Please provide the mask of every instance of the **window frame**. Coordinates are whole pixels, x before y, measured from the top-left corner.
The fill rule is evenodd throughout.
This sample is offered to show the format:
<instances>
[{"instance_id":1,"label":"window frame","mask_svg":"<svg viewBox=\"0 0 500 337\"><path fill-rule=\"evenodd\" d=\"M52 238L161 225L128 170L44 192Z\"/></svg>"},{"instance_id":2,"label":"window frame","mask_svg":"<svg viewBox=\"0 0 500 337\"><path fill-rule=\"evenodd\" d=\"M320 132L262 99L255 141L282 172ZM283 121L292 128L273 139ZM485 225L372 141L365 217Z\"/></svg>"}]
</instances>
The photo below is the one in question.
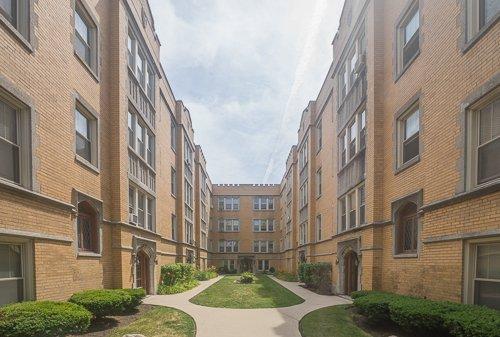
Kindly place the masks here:
<instances>
[{"instance_id":1,"label":"window frame","mask_svg":"<svg viewBox=\"0 0 500 337\"><path fill-rule=\"evenodd\" d=\"M99 26L97 18L84 0L76 0L73 10L73 36L74 54L82 64L97 81L99 81ZM76 17L77 13L83 21L87 24L89 38L89 43L86 44L89 48L89 61L85 60L77 51L77 39L84 38L78 36L79 34L76 28Z\"/></svg>"},{"instance_id":2,"label":"window frame","mask_svg":"<svg viewBox=\"0 0 500 337\"><path fill-rule=\"evenodd\" d=\"M500 182L500 176L484 182L483 183L479 183L478 170L479 161L478 156L478 138L479 134L478 129L480 125L479 120L479 112L486 107L493 103L500 98L500 85L497 85L496 87L478 99L472 104L465 109L466 117L466 142L465 146L466 162L465 168L466 172L466 190L473 190L493 185ZM487 143L498 141L496 137L495 140L491 140Z\"/></svg>"},{"instance_id":3,"label":"window frame","mask_svg":"<svg viewBox=\"0 0 500 337\"><path fill-rule=\"evenodd\" d=\"M0 176L0 183L11 184L22 187L29 190L33 189L33 181L34 177L33 166L33 142L34 128L32 128L32 122L34 118L34 107L31 102L19 92L16 91L12 92L7 91L4 87L15 88L15 86L8 81L4 86L0 78L0 101L11 108L16 111L17 129L17 145L19 149L19 153L18 174L19 178L17 182Z\"/></svg>"},{"instance_id":4,"label":"window frame","mask_svg":"<svg viewBox=\"0 0 500 337\"><path fill-rule=\"evenodd\" d=\"M100 169L100 165L99 126L100 126L98 113L81 97L77 94L75 96L74 109L73 107L74 115L74 138L74 152L76 161L82 164L86 167L98 173ZM81 156L77 152L77 140L78 132L76 126L77 113L79 113L87 119L90 136L90 161Z\"/></svg>"},{"instance_id":5,"label":"window frame","mask_svg":"<svg viewBox=\"0 0 500 337\"><path fill-rule=\"evenodd\" d=\"M493 16L489 21L484 21L481 26L481 21L480 2L483 0L462 0L463 5L461 18L462 28L460 42L462 53L466 53L470 49L493 27L494 27L500 18L500 11Z\"/></svg>"},{"instance_id":6,"label":"window frame","mask_svg":"<svg viewBox=\"0 0 500 337\"><path fill-rule=\"evenodd\" d=\"M394 134L394 150L393 154L394 158L394 174L398 174L403 171L419 162L422 154L422 120L424 112L420 100L420 91L405 104L401 107L395 115L394 122L395 127ZM405 162L403 162L403 150L405 130L405 121L417 110L419 114L418 123L418 132L411 136L415 138L418 137L418 146L419 150L417 155L409 159Z\"/></svg>"},{"instance_id":7,"label":"window frame","mask_svg":"<svg viewBox=\"0 0 500 337\"><path fill-rule=\"evenodd\" d=\"M400 15L397 21L396 21L394 37L395 42L394 44L395 48L394 52L395 56L394 69L394 80L396 83L418 57L421 51L421 46L422 40L421 36L422 20L422 12L419 0L410 0ZM404 65L403 54L404 47L414 38L418 38L418 48L414 55ZM405 29L418 10L418 16L419 24L416 32L409 41L405 43Z\"/></svg>"},{"instance_id":8,"label":"window frame","mask_svg":"<svg viewBox=\"0 0 500 337\"><path fill-rule=\"evenodd\" d=\"M20 42L22 46L30 52L34 51L32 44L33 42L33 32L34 28L33 15L33 4L34 0L21 0L22 2L18 0L12 0L16 3L15 24L13 21L13 17L10 21L6 14L0 7L0 21L7 30L12 36Z\"/></svg>"}]
</instances>

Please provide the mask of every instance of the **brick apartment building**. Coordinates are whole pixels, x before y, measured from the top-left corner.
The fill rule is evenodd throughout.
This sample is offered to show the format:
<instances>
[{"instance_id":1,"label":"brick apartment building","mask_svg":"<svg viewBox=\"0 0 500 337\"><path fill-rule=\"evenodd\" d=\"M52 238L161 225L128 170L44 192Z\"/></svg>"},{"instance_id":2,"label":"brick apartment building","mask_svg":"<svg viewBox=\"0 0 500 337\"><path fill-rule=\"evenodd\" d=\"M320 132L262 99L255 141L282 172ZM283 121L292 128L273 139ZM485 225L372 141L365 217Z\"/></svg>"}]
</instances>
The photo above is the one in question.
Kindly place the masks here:
<instances>
[{"instance_id":1,"label":"brick apartment building","mask_svg":"<svg viewBox=\"0 0 500 337\"><path fill-rule=\"evenodd\" d=\"M336 292L347 294L356 289L376 289L438 299L500 307L500 24L500 6L498 1L473 0L445 1L409 0L346 0L341 17L339 29L333 41L333 61L318 96L303 112L296 145L290 151L282 184L280 234L283 270L295 271L299 261L325 261L333 264L333 287Z\"/></svg>"},{"instance_id":2,"label":"brick apartment building","mask_svg":"<svg viewBox=\"0 0 500 337\"><path fill-rule=\"evenodd\" d=\"M202 148L194 143L190 112L173 94L159 60L160 46L147 0L87 0L57 1L9 0L0 2L0 254L0 304L27 299L65 299L75 291L89 288L144 287L152 294L158 282L161 265L178 261L195 263L201 268L212 265L243 270L263 271L272 268L295 272L300 261L323 261L333 263L333 291L346 294L358 289L377 289L433 298L500 307L500 34L498 2L486 0L346 0L333 44L333 61L318 96L302 113L297 144L291 148L282 182L277 185L211 185Z\"/></svg>"},{"instance_id":3,"label":"brick apartment building","mask_svg":"<svg viewBox=\"0 0 500 337\"><path fill-rule=\"evenodd\" d=\"M193 127L188 109L173 95L159 59L160 46L147 0L83 0L61 1L6 0L0 4L0 304L29 299L66 299L75 291L92 288L145 287L150 294L155 292L162 265L177 261L194 262L203 268L207 262L207 229L211 200L211 186L202 149L193 142Z\"/></svg>"}]
</instances>

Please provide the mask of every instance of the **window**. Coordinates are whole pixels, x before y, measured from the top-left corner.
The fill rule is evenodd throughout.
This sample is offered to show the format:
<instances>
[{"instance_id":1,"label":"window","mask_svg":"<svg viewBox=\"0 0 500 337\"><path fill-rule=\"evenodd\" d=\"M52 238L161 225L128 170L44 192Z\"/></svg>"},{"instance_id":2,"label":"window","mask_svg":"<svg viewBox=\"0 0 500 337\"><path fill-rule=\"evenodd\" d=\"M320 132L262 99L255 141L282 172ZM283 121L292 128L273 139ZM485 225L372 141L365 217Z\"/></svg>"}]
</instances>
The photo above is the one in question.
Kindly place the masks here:
<instances>
[{"instance_id":1,"label":"window","mask_svg":"<svg viewBox=\"0 0 500 337\"><path fill-rule=\"evenodd\" d=\"M472 108L469 114L470 126L468 129L469 136L470 156L468 159L469 165L470 186L472 187L497 181L500 177L500 141L500 99L499 97L500 89L497 89L480 101L478 106Z\"/></svg>"},{"instance_id":2,"label":"window","mask_svg":"<svg viewBox=\"0 0 500 337\"><path fill-rule=\"evenodd\" d=\"M0 306L29 299L32 297L32 290L33 286L32 281L32 252L29 244L24 244L13 239L13 242L0 242Z\"/></svg>"},{"instance_id":3,"label":"window","mask_svg":"<svg viewBox=\"0 0 500 337\"><path fill-rule=\"evenodd\" d=\"M299 205L301 209L308 205L308 181L306 180L301 186L299 190Z\"/></svg>"},{"instance_id":4,"label":"window","mask_svg":"<svg viewBox=\"0 0 500 337\"><path fill-rule=\"evenodd\" d=\"M172 240L177 241L177 220L176 215L172 214L171 217L171 236Z\"/></svg>"},{"instance_id":5,"label":"window","mask_svg":"<svg viewBox=\"0 0 500 337\"><path fill-rule=\"evenodd\" d=\"M356 44L353 48L353 49L349 58L349 86L352 87L357 77L356 68L357 68L358 60L358 54L356 48Z\"/></svg>"},{"instance_id":6,"label":"window","mask_svg":"<svg viewBox=\"0 0 500 337\"><path fill-rule=\"evenodd\" d=\"M253 209L256 210L274 210L274 197L270 196L257 196L259 197L254 197L253 204Z\"/></svg>"},{"instance_id":7,"label":"window","mask_svg":"<svg viewBox=\"0 0 500 337\"><path fill-rule=\"evenodd\" d=\"M128 136L129 146L135 149L135 137L136 119L136 115L132 113L129 110L128 115Z\"/></svg>"},{"instance_id":8,"label":"window","mask_svg":"<svg viewBox=\"0 0 500 337\"><path fill-rule=\"evenodd\" d=\"M500 300L498 296L500 292L500 242L495 242L487 241L471 245L470 250L469 282L467 302L479 305L484 305L494 309L500 310Z\"/></svg>"},{"instance_id":9,"label":"window","mask_svg":"<svg viewBox=\"0 0 500 337\"><path fill-rule=\"evenodd\" d=\"M178 194L176 193L177 187L176 171L172 166L171 168L171 195L175 197Z\"/></svg>"},{"instance_id":10,"label":"window","mask_svg":"<svg viewBox=\"0 0 500 337\"><path fill-rule=\"evenodd\" d=\"M274 250L274 241L259 240L255 240L253 245L255 254L256 253L272 253Z\"/></svg>"},{"instance_id":11,"label":"window","mask_svg":"<svg viewBox=\"0 0 500 337\"><path fill-rule=\"evenodd\" d=\"M416 57L419 52L419 30L420 26L419 9L419 4L416 0L406 11L401 20L397 28L397 73L399 74L403 72Z\"/></svg>"},{"instance_id":12,"label":"window","mask_svg":"<svg viewBox=\"0 0 500 337\"><path fill-rule=\"evenodd\" d=\"M316 196L319 197L322 195L322 172L320 167L316 173Z\"/></svg>"},{"instance_id":13,"label":"window","mask_svg":"<svg viewBox=\"0 0 500 337\"><path fill-rule=\"evenodd\" d=\"M145 76L146 60L143 52L138 48L136 70L136 75L139 81L140 85L144 88L145 84Z\"/></svg>"},{"instance_id":14,"label":"window","mask_svg":"<svg viewBox=\"0 0 500 337\"><path fill-rule=\"evenodd\" d=\"M257 269L260 271L265 271L269 270L269 260L257 260Z\"/></svg>"},{"instance_id":15,"label":"window","mask_svg":"<svg viewBox=\"0 0 500 337\"><path fill-rule=\"evenodd\" d=\"M359 144L360 149L365 148L366 144L366 112L364 109L359 115L359 119L360 131L359 140L360 146Z\"/></svg>"},{"instance_id":16,"label":"window","mask_svg":"<svg viewBox=\"0 0 500 337\"><path fill-rule=\"evenodd\" d=\"M316 129L317 139L316 138L317 145L317 151L318 153L321 149L322 147L322 119L320 119L316 126L317 131Z\"/></svg>"},{"instance_id":17,"label":"window","mask_svg":"<svg viewBox=\"0 0 500 337\"><path fill-rule=\"evenodd\" d=\"M359 222L360 224L364 224L366 223L365 206L365 188L364 186L360 186L358 190L359 210Z\"/></svg>"},{"instance_id":18,"label":"window","mask_svg":"<svg viewBox=\"0 0 500 337\"><path fill-rule=\"evenodd\" d=\"M498 16L500 12L500 3L496 0L467 0L467 5L466 9L467 15L467 22L466 27L467 37L467 41L471 40L495 21Z\"/></svg>"},{"instance_id":19,"label":"window","mask_svg":"<svg viewBox=\"0 0 500 337\"><path fill-rule=\"evenodd\" d=\"M301 244L302 245L307 243L307 230L308 226L307 225L307 220L299 225L299 244Z\"/></svg>"},{"instance_id":20,"label":"window","mask_svg":"<svg viewBox=\"0 0 500 337\"><path fill-rule=\"evenodd\" d=\"M219 231L222 232L239 232L240 230L240 223L239 219L220 219L219 222Z\"/></svg>"},{"instance_id":21,"label":"window","mask_svg":"<svg viewBox=\"0 0 500 337\"><path fill-rule=\"evenodd\" d=\"M0 90L0 179L4 179L23 186L27 188L31 188L30 160L31 162L30 139L30 130L31 124L27 107L18 102L10 97L4 96Z\"/></svg>"},{"instance_id":22,"label":"window","mask_svg":"<svg viewBox=\"0 0 500 337\"><path fill-rule=\"evenodd\" d=\"M26 40L30 40L30 7L29 0L0 0L0 16L3 16Z\"/></svg>"},{"instance_id":23,"label":"window","mask_svg":"<svg viewBox=\"0 0 500 337\"><path fill-rule=\"evenodd\" d=\"M97 148L97 119L86 110L79 104L77 103L75 111L75 120L76 142L76 154L82 159L96 167L98 166L97 153L98 149Z\"/></svg>"},{"instance_id":24,"label":"window","mask_svg":"<svg viewBox=\"0 0 500 337\"><path fill-rule=\"evenodd\" d=\"M349 157L350 159L354 157L356 153L356 149L357 129L357 125L355 119L350 125L348 129L349 141Z\"/></svg>"},{"instance_id":25,"label":"window","mask_svg":"<svg viewBox=\"0 0 500 337\"><path fill-rule=\"evenodd\" d=\"M140 124L142 123L137 123L136 126L136 150L139 154L140 156L144 158L145 154L145 127Z\"/></svg>"},{"instance_id":26,"label":"window","mask_svg":"<svg viewBox=\"0 0 500 337\"><path fill-rule=\"evenodd\" d=\"M345 98L347 93L347 73L346 68L342 63L338 77L338 98L339 106L341 105Z\"/></svg>"},{"instance_id":27,"label":"window","mask_svg":"<svg viewBox=\"0 0 500 337\"><path fill-rule=\"evenodd\" d=\"M417 205L412 202L410 202L400 207L396 216L395 245L396 243L395 252L397 254L411 254L417 252L418 226L417 209Z\"/></svg>"},{"instance_id":28,"label":"window","mask_svg":"<svg viewBox=\"0 0 500 337\"><path fill-rule=\"evenodd\" d=\"M191 245L195 245L194 238L193 223L186 219L185 222L185 242Z\"/></svg>"},{"instance_id":29,"label":"window","mask_svg":"<svg viewBox=\"0 0 500 337\"><path fill-rule=\"evenodd\" d=\"M97 38L97 27L89 14L84 8L81 2L77 1L75 8L75 52L78 56L93 72L97 72L97 45L98 47Z\"/></svg>"},{"instance_id":30,"label":"window","mask_svg":"<svg viewBox=\"0 0 500 337\"><path fill-rule=\"evenodd\" d=\"M99 253L99 236L98 215L96 211L89 202L83 201L78 204L77 229L78 249L79 251L88 252Z\"/></svg>"},{"instance_id":31,"label":"window","mask_svg":"<svg viewBox=\"0 0 500 337\"><path fill-rule=\"evenodd\" d=\"M254 232L273 232L274 230L275 224L275 220L271 219L253 219L252 223Z\"/></svg>"},{"instance_id":32,"label":"window","mask_svg":"<svg viewBox=\"0 0 500 337\"><path fill-rule=\"evenodd\" d=\"M224 253L235 253L239 252L239 242L235 240L219 240L219 252Z\"/></svg>"},{"instance_id":33,"label":"window","mask_svg":"<svg viewBox=\"0 0 500 337\"><path fill-rule=\"evenodd\" d=\"M303 144L299 151L299 169L302 173L302 171L307 165L308 161L308 140L306 139Z\"/></svg>"},{"instance_id":34,"label":"window","mask_svg":"<svg viewBox=\"0 0 500 337\"><path fill-rule=\"evenodd\" d=\"M229 271L233 271L236 270L235 265L235 260L233 259L229 259L231 260L223 260L223 267Z\"/></svg>"},{"instance_id":35,"label":"window","mask_svg":"<svg viewBox=\"0 0 500 337\"><path fill-rule=\"evenodd\" d=\"M147 74L146 93L149 99L153 102L154 102L155 98L155 74L152 67L148 65Z\"/></svg>"},{"instance_id":36,"label":"window","mask_svg":"<svg viewBox=\"0 0 500 337\"><path fill-rule=\"evenodd\" d=\"M402 115L398 120L398 154L397 152L398 167L417 159L419 156L419 140L420 118L419 105L415 104Z\"/></svg>"},{"instance_id":37,"label":"window","mask_svg":"<svg viewBox=\"0 0 500 337\"><path fill-rule=\"evenodd\" d=\"M136 59L135 60L137 41L134 35L130 30L129 32L127 42L127 46L128 64L131 69L135 69L135 65Z\"/></svg>"},{"instance_id":38,"label":"window","mask_svg":"<svg viewBox=\"0 0 500 337\"><path fill-rule=\"evenodd\" d=\"M144 228L155 232L155 199L147 194L142 190L135 186L129 185L129 222L133 224Z\"/></svg>"},{"instance_id":39,"label":"window","mask_svg":"<svg viewBox=\"0 0 500 337\"><path fill-rule=\"evenodd\" d=\"M322 219L321 215L317 215L316 220L316 241L318 241L318 242L322 240Z\"/></svg>"},{"instance_id":40,"label":"window","mask_svg":"<svg viewBox=\"0 0 500 337\"><path fill-rule=\"evenodd\" d=\"M177 145L176 147L177 141L176 142L177 135L176 123L175 121L172 116L171 118L171 147L175 152Z\"/></svg>"},{"instance_id":41,"label":"window","mask_svg":"<svg viewBox=\"0 0 500 337\"><path fill-rule=\"evenodd\" d=\"M155 160L154 156L155 152L155 140L154 135L150 132L148 130L147 135L147 162L150 166L154 168L155 164Z\"/></svg>"},{"instance_id":42,"label":"window","mask_svg":"<svg viewBox=\"0 0 500 337\"><path fill-rule=\"evenodd\" d=\"M236 197L224 196L222 197L218 197L218 206L219 210L227 211L227 210L231 211L235 211L239 210L239 197Z\"/></svg>"},{"instance_id":43,"label":"window","mask_svg":"<svg viewBox=\"0 0 500 337\"><path fill-rule=\"evenodd\" d=\"M338 212L340 227L340 232L350 229L354 228L358 226L366 223L365 214L365 187L366 186L362 185L358 187L349 191L345 196L341 197L338 201Z\"/></svg>"}]
</instances>

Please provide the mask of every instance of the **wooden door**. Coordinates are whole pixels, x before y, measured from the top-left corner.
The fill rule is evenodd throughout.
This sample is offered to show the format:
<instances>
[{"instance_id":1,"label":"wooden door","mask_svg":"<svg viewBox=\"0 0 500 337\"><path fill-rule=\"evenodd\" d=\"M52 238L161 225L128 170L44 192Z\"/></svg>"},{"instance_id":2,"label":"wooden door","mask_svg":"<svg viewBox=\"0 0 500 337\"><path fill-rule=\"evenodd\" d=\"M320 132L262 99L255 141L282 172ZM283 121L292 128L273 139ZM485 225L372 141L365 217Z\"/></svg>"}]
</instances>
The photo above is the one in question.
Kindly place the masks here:
<instances>
[{"instance_id":1,"label":"wooden door","mask_svg":"<svg viewBox=\"0 0 500 337\"><path fill-rule=\"evenodd\" d=\"M138 257L136 267L136 286L144 288L148 293L149 289L149 259L147 255L143 252L141 251L138 253Z\"/></svg>"},{"instance_id":2,"label":"wooden door","mask_svg":"<svg viewBox=\"0 0 500 337\"><path fill-rule=\"evenodd\" d=\"M358 276L357 255L355 252L351 251L345 255L344 261L345 289L345 293L348 295L354 291L356 291L358 286Z\"/></svg>"}]
</instances>

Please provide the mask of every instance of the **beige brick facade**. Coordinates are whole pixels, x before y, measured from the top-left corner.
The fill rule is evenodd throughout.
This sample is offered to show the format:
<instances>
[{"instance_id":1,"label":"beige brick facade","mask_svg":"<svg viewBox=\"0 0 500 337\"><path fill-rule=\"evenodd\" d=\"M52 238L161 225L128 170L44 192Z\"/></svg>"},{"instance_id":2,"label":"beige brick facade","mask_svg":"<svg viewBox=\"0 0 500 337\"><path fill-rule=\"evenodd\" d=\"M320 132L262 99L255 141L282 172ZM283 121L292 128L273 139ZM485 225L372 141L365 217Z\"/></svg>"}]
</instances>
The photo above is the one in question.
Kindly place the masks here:
<instances>
[{"instance_id":1,"label":"beige brick facade","mask_svg":"<svg viewBox=\"0 0 500 337\"><path fill-rule=\"evenodd\" d=\"M173 94L159 59L160 46L147 0L74 0L67 2L25 0L28 21L15 27L0 13L0 108L14 107L19 125L19 177L8 179L10 167L1 166L0 191L0 249L15 261L22 260L22 271L11 271L17 281L1 288L2 294L17 287L18 294L5 301L28 299L65 299L80 289L144 286L152 294L159 281L161 265L176 262L192 262L202 269L210 265L259 272L271 268L295 272L300 261L322 261L332 263L332 289L339 294L359 289L378 289L437 299L494 305L499 280L476 277L482 249L497 257L500 240L500 181L494 176L479 183L476 140L478 116L486 107L495 113L500 95L500 30L498 12L476 17L478 0L437 1L423 0L346 0L333 46L333 59L318 96L303 110L296 144L290 150L282 183L262 185L211 184L202 148L195 144L190 111ZM75 110L82 110L91 122L91 161L80 157ZM74 27L77 13L90 25L88 60L80 56L81 37ZM85 214L91 212L91 250L80 247ZM489 170L498 173L498 152L492 152ZM265 210L255 208L256 201L266 204ZM416 150L416 154L406 161L405 154ZM498 144L498 138L490 137L491 144Z\"/></svg>"}]
</instances>

